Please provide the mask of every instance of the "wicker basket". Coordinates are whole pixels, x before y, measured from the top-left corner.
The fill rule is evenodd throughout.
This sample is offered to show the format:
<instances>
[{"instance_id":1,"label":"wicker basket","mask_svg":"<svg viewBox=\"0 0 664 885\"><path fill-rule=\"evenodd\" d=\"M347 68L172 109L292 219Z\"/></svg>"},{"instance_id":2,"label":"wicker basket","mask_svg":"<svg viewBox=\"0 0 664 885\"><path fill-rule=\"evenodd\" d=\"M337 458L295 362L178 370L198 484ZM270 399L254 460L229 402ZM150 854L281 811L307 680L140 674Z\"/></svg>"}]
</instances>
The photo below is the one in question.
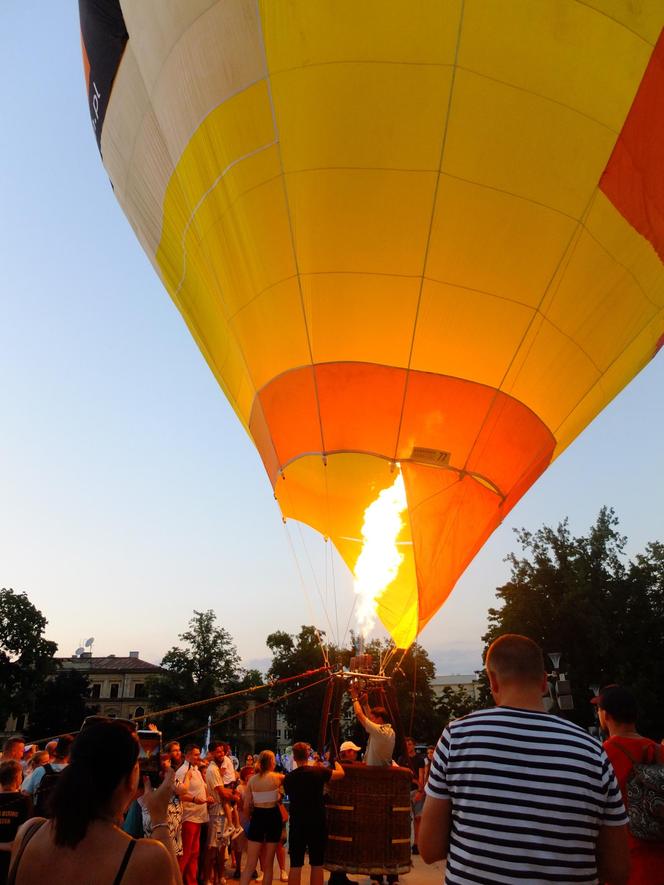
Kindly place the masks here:
<instances>
[{"instance_id":1,"label":"wicker basket","mask_svg":"<svg viewBox=\"0 0 664 885\"><path fill-rule=\"evenodd\" d=\"M328 835L324 866L331 871L368 874L406 873L411 869L410 811L410 788L412 773L407 768L368 766L358 764L345 766L345 778L330 783L327 810L327 827Z\"/></svg>"}]
</instances>

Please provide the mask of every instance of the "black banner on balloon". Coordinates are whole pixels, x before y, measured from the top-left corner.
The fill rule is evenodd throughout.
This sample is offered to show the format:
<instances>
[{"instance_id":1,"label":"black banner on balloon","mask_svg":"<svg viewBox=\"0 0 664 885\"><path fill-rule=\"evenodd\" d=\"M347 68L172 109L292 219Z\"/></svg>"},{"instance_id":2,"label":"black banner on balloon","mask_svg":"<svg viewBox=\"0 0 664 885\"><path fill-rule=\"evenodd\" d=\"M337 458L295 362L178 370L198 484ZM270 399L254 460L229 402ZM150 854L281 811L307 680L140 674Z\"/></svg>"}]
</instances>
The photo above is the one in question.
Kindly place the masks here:
<instances>
[{"instance_id":1,"label":"black banner on balloon","mask_svg":"<svg viewBox=\"0 0 664 885\"><path fill-rule=\"evenodd\" d=\"M98 146L101 154L101 135L105 116L112 87L128 38L127 32L119 0L79 0L79 11L81 30L83 56L87 87L90 115Z\"/></svg>"}]
</instances>

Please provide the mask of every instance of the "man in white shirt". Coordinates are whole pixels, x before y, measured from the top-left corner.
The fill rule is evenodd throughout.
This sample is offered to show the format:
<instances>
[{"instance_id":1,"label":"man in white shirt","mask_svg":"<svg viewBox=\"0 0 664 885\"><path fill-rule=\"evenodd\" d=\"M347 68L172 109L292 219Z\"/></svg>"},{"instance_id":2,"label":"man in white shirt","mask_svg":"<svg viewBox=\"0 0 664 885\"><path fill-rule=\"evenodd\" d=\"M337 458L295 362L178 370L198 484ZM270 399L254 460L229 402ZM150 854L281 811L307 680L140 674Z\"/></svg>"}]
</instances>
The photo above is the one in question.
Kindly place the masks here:
<instances>
[{"instance_id":1,"label":"man in white shirt","mask_svg":"<svg viewBox=\"0 0 664 885\"><path fill-rule=\"evenodd\" d=\"M200 847L200 833L202 824L208 821L208 797L205 783L198 769L201 751L199 746L195 744L188 744L185 748L185 761L176 773L176 779L185 784L185 778L189 775L187 788L188 792L192 797L191 801L183 801L182 836L183 852L178 858L179 865L184 885L197 885L198 866Z\"/></svg>"},{"instance_id":2,"label":"man in white shirt","mask_svg":"<svg viewBox=\"0 0 664 885\"><path fill-rule=\"evenodd\" d=\"M390 722L389 715L383 707L378 706L369 710L366 704L366 695L362 697L366 705L361 704L356 688L352 687L350 691L355 714L359 722L368 734L368 740L364 760L367 765L376 766L391 766L395 740L395 732Z\"/></svg>"},{"instance_id":3,"label":"man in white shirt","mask_svg":"<svg viewBox=\"0 0 664 885\"><path fill-rule=\"evenodd\" d=\"M218 881L222 881L225 864L227 839L229 835L226 831L227 822L224 811L233 796L232 789L225 787L225 778L224 763L227 758L223 742L214 740L210 742L206 759L210 760L206 774L206 784L209 796L215 801L209 807L209 815L208 838L205 856L204 873L203 877L204 881L213 881L213 874L216 869Z\"/></svg>"}]
</instances>

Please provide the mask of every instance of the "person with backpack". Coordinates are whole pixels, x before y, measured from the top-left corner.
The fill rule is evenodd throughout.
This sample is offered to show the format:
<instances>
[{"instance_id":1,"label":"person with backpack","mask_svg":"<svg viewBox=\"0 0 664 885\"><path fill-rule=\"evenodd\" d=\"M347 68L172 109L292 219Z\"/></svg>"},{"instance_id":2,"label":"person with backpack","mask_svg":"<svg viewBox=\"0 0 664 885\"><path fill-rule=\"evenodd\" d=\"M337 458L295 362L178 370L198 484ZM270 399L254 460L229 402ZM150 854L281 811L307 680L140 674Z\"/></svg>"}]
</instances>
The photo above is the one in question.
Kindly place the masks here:
<instances>
[{"instance_id":1,"label":"person with backpack","mask_svg":"<svg viewBox=\"0 0 664 885\"><path fill-rule=\"evenodd\" d=\"M34 815L41 817L50 817L50 798L58 782L61 773L68 764L70 751L74 740L73 735L63 735L58 740L53 761L39 767L28 776L22 786L22 792L30 798L32 802Z\"/></svg>"},{"instance_id":2,"label":"person with backpack","mask_svg":"<svg viewBox=\"0 0 664 885\"><path fill-rule=\"evenodd\" d=\"M604 688L592 702L597 705L600 727L610 736L604 743L604 748L615 772L629 818L628 838L630 858L630 872L628 885L664 885L664 817L661 812L664 807L664 749L653 741L640 735L636 729L638 711L636 699L629 689L615 684Z\"/></svg>"}]
</instances>

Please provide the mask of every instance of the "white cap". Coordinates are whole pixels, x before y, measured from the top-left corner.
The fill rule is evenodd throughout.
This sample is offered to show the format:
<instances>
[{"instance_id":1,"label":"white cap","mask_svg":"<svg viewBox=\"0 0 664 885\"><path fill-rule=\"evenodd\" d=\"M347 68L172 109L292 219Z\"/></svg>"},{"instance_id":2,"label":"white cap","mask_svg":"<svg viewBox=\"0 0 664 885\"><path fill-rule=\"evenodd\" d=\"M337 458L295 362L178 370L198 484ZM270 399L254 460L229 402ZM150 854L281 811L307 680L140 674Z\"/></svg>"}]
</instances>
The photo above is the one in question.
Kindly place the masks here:
<instances>
[{"instance_id":1,"label":"white cap","mask_svg":"<svg viewBox=\"0 0 664 885\"><path fill-rule=\"evenodd\" d=\"M344 741L340 747L340 752L346 752L344 751L352 750L357 752L361 752L361 747L357 746L354 742L350 741Z\"/></svg>"}]
</instances>

